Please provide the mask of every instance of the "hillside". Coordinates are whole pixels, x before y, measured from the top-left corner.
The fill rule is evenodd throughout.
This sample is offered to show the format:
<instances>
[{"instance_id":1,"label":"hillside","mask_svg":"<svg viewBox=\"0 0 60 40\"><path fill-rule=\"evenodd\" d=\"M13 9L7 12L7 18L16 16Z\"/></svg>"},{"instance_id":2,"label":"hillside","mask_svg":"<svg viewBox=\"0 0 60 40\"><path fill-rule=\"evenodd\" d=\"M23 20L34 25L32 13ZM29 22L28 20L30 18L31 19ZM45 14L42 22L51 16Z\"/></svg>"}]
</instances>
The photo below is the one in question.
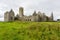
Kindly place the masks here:
<instances>
[{"instance_id":1,"label":"hillside","mask_svg":"<svg viewBox=\"0 0 60 40\"><path fill-rule=\"evenodd\" d=\"M0 22L0 40L60 40L60 22L22 22L16 21L18 22Z\"/></svg>"}]
</instances>

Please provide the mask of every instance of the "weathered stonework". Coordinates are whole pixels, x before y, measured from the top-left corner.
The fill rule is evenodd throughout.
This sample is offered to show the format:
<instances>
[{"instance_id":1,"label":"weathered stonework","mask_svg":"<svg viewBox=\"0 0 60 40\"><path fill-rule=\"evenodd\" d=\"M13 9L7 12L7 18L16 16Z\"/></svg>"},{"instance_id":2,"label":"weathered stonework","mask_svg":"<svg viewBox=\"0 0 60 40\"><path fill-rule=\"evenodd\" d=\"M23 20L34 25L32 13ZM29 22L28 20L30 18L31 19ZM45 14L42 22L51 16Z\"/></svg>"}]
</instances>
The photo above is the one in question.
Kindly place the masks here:
<instances>
[{"instance_id":1,"label":"weathered stonework","mask_svg":"<svg viewBox=\"0 0 60 40\"><path fill-rule=\"evenodd\" d=\"M37 14L35 10L33 14L33 15L28 16L24 15L24 9L25 8L21 7L19 9L19 15L18 13L15 17L15 14L13 10L11 8L11 11L7 12L9 11L5 12L4 17L4 21L13 21L17 20L22 21L33 21L37 22L46 21L53 21L53 12L50 17L46 16L45 13L41 13L40 10Z\"/></svg>"},{"instance_id":2,"label":"weathered stonework","mask_svg":"<svg viewBox=\"0 0 60 40\"><path fill-rule=\"evenodd\" d=\"M15 15L14 16L14 12L11 8L10 12L5 12L4 17L4 21L14 21Z\"/></svg>"}]
</instances>

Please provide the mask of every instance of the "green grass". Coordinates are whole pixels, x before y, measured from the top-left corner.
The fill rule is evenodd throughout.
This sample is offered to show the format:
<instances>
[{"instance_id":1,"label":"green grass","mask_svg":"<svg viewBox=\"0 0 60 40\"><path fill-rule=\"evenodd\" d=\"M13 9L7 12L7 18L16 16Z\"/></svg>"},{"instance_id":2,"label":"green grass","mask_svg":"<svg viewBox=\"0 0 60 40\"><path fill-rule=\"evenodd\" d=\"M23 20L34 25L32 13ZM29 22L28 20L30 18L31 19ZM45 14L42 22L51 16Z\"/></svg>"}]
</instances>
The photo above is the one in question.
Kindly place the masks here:
<instances>
[{"instance_id":1,"label":"green grass","mask_svg":"<svg viewBox=\"0 0 60 40\"><path fill-rule=\"evenodd\" d=\"M0 40L60 40L60 22L23 22L18 21L14 22L0 22Z\"/></svg>"}]
</instances>

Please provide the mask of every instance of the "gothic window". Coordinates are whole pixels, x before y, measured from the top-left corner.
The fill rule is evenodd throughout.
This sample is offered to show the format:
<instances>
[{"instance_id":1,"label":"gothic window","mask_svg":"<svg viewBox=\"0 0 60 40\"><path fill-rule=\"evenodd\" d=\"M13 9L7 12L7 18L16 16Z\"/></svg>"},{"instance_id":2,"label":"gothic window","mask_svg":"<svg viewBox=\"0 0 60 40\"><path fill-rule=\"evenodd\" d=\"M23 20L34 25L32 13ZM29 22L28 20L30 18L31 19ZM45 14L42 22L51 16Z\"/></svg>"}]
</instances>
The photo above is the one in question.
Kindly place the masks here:
<instances>
[{"instance_id":1,"label":"gothic window","mask_svg":"<svg viewBox=\"0 0 60 40\"><path fill-rule=\"evenodd\" d=\"M26 19L26 21L31 21L31 19Z\"/></svg>"},{"instance_id":2,"label":"gothic window","mask_svg":"<svg viewBox=\"0 0 60 40\"><path fill-rule=\"evenodd\" d=\"M11 16L11 21L13 19Z\"/></svg>"},{"instance_id":3,"label":"gothic window","mask_svg":"<svg viewBox=\"0 0 60 40\"><path fill-rule=\"evenodd\" d=\"M26 20L27 22L27 19Z\"/></svg>"},{"instance_id":4,"label":"gothic window","mask_svg":"<svg viewBox=\"0 0 60 40\"><path fill-rule=\"evenodd\" d=\"M31 19L30 20L31 22Z\"/></svg>"},{"instance_id":5,"label":"gothic window","mask_svg":"<svg viewBox=\"0 0 60 40\"><path fill-rule=\"evenodd\" d=\"M29 19L28 20L29 22Z\"/></svg>"}]
</instances>

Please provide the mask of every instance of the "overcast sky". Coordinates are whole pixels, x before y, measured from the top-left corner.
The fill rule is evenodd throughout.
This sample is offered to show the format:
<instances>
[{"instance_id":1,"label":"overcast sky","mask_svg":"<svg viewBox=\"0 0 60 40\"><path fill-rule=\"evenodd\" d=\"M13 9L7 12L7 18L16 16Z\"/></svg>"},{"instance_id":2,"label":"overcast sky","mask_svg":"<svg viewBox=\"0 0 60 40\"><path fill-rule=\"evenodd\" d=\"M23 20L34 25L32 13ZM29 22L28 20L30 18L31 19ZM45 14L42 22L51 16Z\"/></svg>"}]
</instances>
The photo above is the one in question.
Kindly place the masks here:
<instances>
[{"instance_id":1,"label":"overcast sky","mask_svg":"<svg viewBox=\"0 0 60 40\"><path fill-rule=\"evenodd\" d=\"M35 11L34 10L38 11L36 12L41 11L43 14L43 11L46 15L50 16L51 12L53 12L55 21L57 18L60 18L60 0L0 0L0 21L3 21L4 17L4 12L9 11L11 10L9 9L13 9L16 15L18 12L19 7L24 7L24 14L27 15L33 15L31 14Z\"/></svg>"}]
</instances>

